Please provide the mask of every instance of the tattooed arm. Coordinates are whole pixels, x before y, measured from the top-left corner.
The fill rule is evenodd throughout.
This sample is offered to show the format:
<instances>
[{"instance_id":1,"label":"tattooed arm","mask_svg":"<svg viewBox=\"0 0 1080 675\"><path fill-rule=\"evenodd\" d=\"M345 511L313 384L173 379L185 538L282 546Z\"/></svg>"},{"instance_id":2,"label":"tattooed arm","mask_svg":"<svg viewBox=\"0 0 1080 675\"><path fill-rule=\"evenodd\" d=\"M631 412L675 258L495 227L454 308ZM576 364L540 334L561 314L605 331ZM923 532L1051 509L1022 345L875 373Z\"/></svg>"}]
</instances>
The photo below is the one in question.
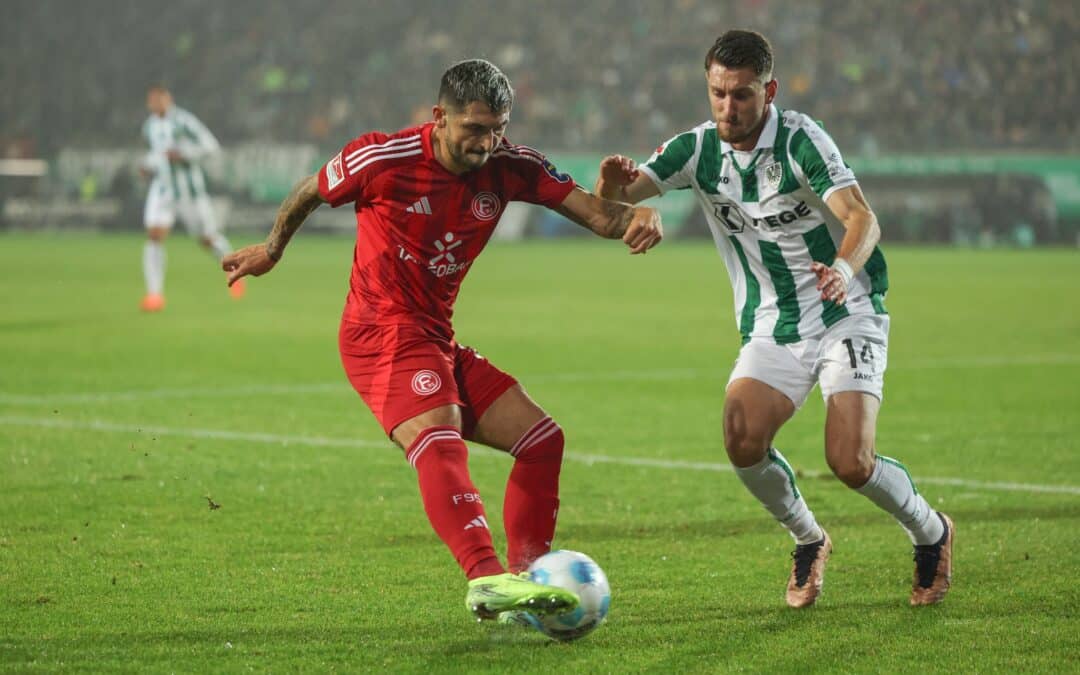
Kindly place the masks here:
<instances>
[{"instance_id":1,"label":"tattooed arm","mask_svg":"<svg viewBox=\"0 0 1080 675\"><path fill-rule=\"evenodd\" d=\"M270 271L280 259L291 238L311 213L324 202L319 193L318 175L311 175L299 181L280 206L273 228L264 243L245 247L224 257L222 261L222 267L228 274L227 281L230 286L237 280L246 275L260 276Z\"/></svg>"},{"instance_id":2,"label":"tattooed arm","mask_svg":"<svg viewBox=\"0 0 1080 675\"><path fill-rule=\"evenodd\" d=\"M654 209L646 207L634 207L624 203L603 199L581 189L574 189L555 211L602 237L612 239L621 238L630 249L631 254L643 253L660 242L663 234L659 213Z\"/></svg>"}]
</instances>

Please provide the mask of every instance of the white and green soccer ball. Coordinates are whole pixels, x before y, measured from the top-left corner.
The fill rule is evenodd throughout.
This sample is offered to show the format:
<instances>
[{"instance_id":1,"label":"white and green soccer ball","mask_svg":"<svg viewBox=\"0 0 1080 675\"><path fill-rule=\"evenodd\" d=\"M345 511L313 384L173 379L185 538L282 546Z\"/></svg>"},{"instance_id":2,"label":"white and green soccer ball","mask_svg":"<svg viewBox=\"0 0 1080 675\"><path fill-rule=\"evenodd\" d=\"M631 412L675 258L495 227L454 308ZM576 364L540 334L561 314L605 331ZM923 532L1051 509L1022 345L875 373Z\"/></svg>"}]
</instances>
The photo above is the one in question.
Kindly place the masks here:
<instances>
[{"instance_id":1,"label":"white and green soccer ball","mask_svg":"<svg viewBox=\"0 0 1080 675\"><path fill-rule=\"evenodd\" d=\"M559 587L576 593L580 599L580 604L575 610L562 614L543 616L526 615L527 619L536 629L555 640L568 641L577 639L590 633L604 621L609 609L611 597L609 583L603 570L588 556L582 553L568 550L556 550L543 555L530 565L528 572L534 582Z\"/></svg>"}]
</instances>

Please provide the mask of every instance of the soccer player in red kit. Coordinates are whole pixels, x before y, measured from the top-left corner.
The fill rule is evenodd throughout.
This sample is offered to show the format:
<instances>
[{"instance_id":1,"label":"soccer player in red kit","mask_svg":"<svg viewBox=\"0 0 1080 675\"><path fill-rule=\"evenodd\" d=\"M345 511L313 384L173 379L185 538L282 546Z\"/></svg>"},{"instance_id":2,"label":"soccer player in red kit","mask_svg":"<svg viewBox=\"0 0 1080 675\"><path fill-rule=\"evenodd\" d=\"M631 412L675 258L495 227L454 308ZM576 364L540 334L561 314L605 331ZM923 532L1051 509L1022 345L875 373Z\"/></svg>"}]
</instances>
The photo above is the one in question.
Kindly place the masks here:
<instances>
[{"instance_id":1,"label":"soccer player in red kit","mask_svg":"<svg viewBox=\"0 0 1080 675\"><path fill-rule=\"evenodd\" d=\"M309 214L322 203L355 205L358 233L349 291L339 333L340 354L349 380L417 473L422 502L433 529L449 548L469 580L465 606L480 619L494 619L504 612L560 613L575 608L579 598L569 591L534 583L523 573L531 561L550 550L559 503L558 484L564 445L563 431L512 377L455 340L451 322L453 304L462 280L490 237L507 203L516 200L545 205L605 238L621 238L633 254L644 253L663 238L657 211L602 199L582 189L534 149L509 143L505 137L514 93L506 76L487 60L467 60L445 71L431 122L391 134L372 132L351 141L316 174L301 180L282 204L267 241L239 250L222 260L229 282L270 271L281 258L287 243ZM514 458L503 504L509 572L496 556L482 501L468 472L466 439L505 451Z\"/></svg>"}]
</instances>

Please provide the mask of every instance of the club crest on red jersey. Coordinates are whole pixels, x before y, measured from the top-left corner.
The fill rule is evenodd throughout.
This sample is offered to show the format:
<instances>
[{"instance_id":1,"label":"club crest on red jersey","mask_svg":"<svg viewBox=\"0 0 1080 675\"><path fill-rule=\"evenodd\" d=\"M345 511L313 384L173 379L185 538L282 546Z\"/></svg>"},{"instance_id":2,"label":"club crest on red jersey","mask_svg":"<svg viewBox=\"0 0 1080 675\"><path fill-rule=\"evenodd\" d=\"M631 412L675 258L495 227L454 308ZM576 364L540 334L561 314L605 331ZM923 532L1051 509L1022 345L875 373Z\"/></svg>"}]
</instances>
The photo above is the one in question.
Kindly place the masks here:
<instances>
[{"instance_id":1,"label":"club crest on red jersey","mask_svg":"<svg viewBox=\"0 0 1080 675\"><path fill-rule=\"evenodd\" d=\"M498 215L501 205L498 196L491 192L484 191L475 195L471 204L471 210L473 215L479 220L487 221L494 218Z\"/></svg>"},{"instance_id":2,"label":"club crest on red jersey","mask_svg":"<svg viewBox=\"0 0 1080 675\"><path fill-rule=\"evenodd\" d=\"M441 379L438 374L430 370L425 369L415 373L412 379L411 384L412 390L417 394L423 396L429 395L439 390L441 386Z\"/></svg>"}]
</instances>

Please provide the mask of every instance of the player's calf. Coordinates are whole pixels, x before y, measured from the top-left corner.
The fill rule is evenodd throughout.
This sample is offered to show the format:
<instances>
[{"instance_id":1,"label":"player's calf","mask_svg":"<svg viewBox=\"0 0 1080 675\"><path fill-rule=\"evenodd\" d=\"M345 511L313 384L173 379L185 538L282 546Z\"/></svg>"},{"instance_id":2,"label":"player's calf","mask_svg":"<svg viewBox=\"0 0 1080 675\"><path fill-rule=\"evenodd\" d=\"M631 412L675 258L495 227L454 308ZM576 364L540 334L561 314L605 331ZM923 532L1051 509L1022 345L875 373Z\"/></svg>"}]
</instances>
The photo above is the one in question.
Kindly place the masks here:
<instances>
[{"instance_id":1,"label":"player's calf","mask_svg":"<svg viewBox=\"0 0 1080 675\"><path fill-rule=\"evenodd\" d=\"M417 470L418 480L425 511L434 530L447 546L469 579L503 573L504 569L496 556L481 498L470 477L467 465L468 452L459 430L452 426L434 426L421 431L406 451L406 458Z\"/></svg>"},{"instance_id":2,"label":"player's calf","mask_svg":"<svg viewBox=\"0 0 1080 675\"><path fill-rule=\"evenodd\" d=\"M513 573L525 570L532 561L550 550L554 534L559 503L559 478L565 442L563 431L550 417L545 416L528 430L508 451L516 459L508 480L504 502L504 521L508 545L508 566Z\"/></svg>"}]
</instances>

